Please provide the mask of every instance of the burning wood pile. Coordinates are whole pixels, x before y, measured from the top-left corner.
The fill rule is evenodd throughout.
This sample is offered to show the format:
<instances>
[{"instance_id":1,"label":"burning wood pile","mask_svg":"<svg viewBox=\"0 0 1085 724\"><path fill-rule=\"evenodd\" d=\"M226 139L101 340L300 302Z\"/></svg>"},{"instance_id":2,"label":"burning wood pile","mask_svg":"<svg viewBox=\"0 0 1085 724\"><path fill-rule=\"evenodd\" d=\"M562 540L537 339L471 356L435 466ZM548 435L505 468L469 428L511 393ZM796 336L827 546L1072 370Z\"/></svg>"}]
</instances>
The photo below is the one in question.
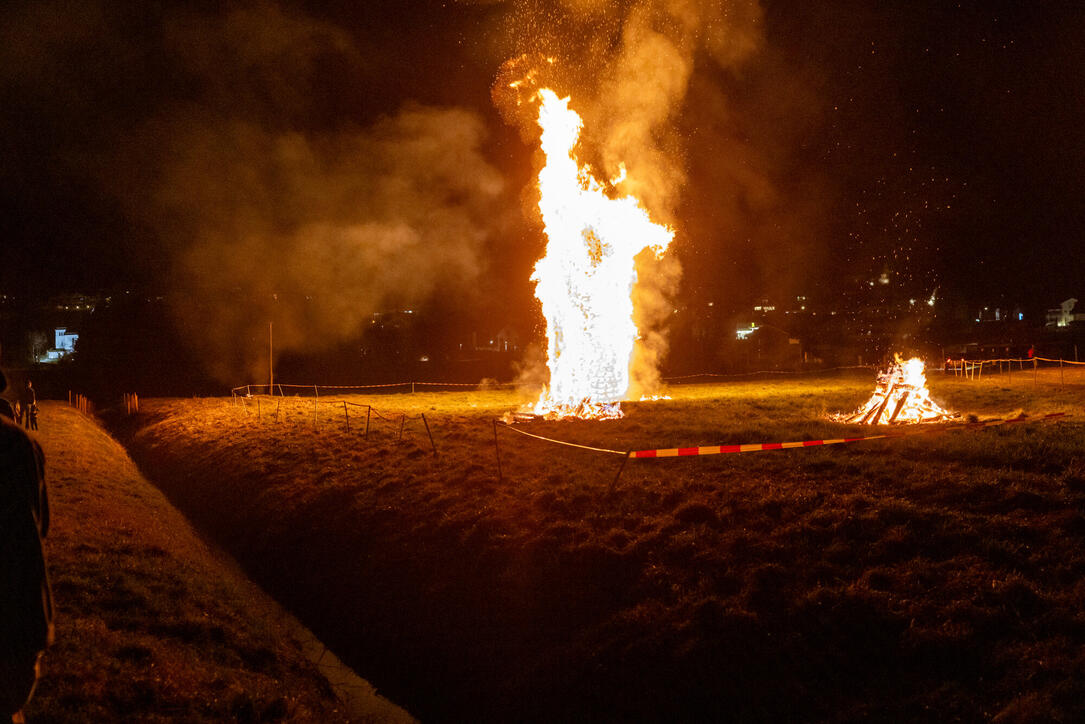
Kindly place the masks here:
<instances>
[{"instance_id":1,"label":"burning wood pile","mask_svg":"<svg viewBox=\"0 0 1085 724\"><path fill-rule=\"evenodd\" d=\"M888 370L879 374L875 392L866 404L853 414L832 415L833 421L868 425L885 424L912 424L938 422L956 418L957 414L944 409L932 400L926 386L923 361L916 357L903 362L898 356Z\"/></svg>"}]
</instances>

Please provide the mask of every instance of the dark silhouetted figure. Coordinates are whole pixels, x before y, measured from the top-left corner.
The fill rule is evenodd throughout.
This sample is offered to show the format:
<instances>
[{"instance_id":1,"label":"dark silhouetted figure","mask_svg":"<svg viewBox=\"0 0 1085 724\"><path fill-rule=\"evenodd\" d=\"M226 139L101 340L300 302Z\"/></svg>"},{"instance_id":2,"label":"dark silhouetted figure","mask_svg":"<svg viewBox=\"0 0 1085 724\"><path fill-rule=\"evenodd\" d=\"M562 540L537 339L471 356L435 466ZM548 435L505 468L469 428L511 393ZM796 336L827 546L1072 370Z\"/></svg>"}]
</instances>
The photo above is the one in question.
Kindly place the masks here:
<instances>
[{"instance_id":1,"label":"dark silhouetted figure","mask_svg":"<svg viewBox=\"0 0 1085 724\"><path fill-rule=\"evenodd\" d=\"M22 710L32 694L38 678L40 655L53 639L53 608L42 543L49 526L49 510L44 477L44 457L40 446L6 416L0 416L0 721L23 722ZM6 380L0 371L0 393L6 386Z\"/></svg>"},{"instance_id":2,"label":"dark silhouetted figure","mask_svg":"<svg viewBox=\"0 0 1085 724\"><path fill-rule=\"evenodd\" d=\"M31 424L33 420L34 428L36 430L36 412L37 408L36 393L33 388L31 380L27 379L24 391L22 397L22 402L24 425L26 429L31 429Z\"/></svg>"}]
</instances>

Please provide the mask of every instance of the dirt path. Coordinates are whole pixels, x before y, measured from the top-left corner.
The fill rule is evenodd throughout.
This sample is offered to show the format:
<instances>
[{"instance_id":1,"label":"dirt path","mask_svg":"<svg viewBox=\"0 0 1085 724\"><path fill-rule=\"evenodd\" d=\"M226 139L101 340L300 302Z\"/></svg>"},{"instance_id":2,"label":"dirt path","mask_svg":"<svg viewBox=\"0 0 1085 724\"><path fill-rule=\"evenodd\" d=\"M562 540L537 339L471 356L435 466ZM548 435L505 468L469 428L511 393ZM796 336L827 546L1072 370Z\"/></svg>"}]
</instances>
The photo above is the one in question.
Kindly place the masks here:
<instances>
[{"instance_id":1,"label":"dirt path","mask_svg":"<svg viewBox=\"0 0 1085 724\"><path fill-rule=\"evenodd\" d=\"M44 403L37 437L45 452L52 516L47 552L57 609L57 642L44 657L42 681L27 713L31 721L321 721L411 721L410 717L339 663L310 633L201 540L187 521L140 473L120 445L91 420L59 403Z\"/></svg>"}]
</instances>

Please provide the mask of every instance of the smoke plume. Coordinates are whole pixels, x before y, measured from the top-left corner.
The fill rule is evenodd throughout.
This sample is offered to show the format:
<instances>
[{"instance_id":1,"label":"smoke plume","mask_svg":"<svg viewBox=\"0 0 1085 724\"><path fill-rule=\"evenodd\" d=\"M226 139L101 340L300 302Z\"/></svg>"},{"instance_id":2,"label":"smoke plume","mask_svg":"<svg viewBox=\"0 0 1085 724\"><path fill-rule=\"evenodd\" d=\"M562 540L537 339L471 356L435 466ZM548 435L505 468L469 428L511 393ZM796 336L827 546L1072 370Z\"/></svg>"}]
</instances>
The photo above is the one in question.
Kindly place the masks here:
<instances>
[{"instance_id":1,"label":"smoke plume","mask_svg":"<svg viewBox=\"0 0 1085 724\"><path fill-rule=\"evenodd\" d=\"M110 182L131 216L156 233L169 252L170 301L183 335L220 381L266 377L268 324L273 322L276 352L321 350L355 338L376 312L393 306L423 303L434 290L467 289L483 269L484 247L498 222L503 180L483 154L487 134L482 118L472 110L407 103L397 112L358 126L323 107L336 102L342 80L327 77L329 67L364 79L367 63L350 36L339 27L259 2L217 16L181 11L170 18L165 44L171 65L190 78L195 91L192 103L169 103L122 141L122 155L130 159L131 171Z\"/></svg>"},{"instance_id":2,"label":"smoke plume","mask_svg":"<svg viewBox=\"0 0 1085 724\"><path fill-rule=\"evenodd\" d=\"M280 349L319 349L352 337L382 305L423 301L438 285L453 286L474 280L481 267L482 247L487 237L489 205L502 191L502 180L478 152L484 135L479 119L463 109L410 107L355 134L313 139L297 134L275 134L246 124L198 126L182 132L158 201L176 216L198 213L192 240L180 252L174 276L180 319L220 375L236 374L239 366L262 371L263 346L248 343L257 330L262 341L268 321L275 320L275 345ZM201 304L201 300L222 300L224 306Z\"/></svg>"}]
</instances>

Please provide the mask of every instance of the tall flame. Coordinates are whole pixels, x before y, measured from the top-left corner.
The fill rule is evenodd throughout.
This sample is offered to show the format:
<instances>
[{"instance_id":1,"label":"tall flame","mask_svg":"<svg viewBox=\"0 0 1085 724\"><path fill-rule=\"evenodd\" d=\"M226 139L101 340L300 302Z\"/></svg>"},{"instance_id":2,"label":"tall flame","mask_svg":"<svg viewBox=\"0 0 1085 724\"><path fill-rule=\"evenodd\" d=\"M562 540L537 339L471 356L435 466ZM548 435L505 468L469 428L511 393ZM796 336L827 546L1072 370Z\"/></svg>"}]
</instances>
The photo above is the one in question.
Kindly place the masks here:
<instances>
[{"instance_id":1,"label":"tall flame","mask_svg":"<svg viewBox=\"0 0 1085 724\"><path fill-rule=\"evenodd\" d=\"M627 395L630 384L630 364L638 332L633 319L632 291L637 278L633 258L646 247L661 256L673 238L673 231L652 221L635 197L610 198L587 166L581 167L574 152L583 123L579 115L569 107L569 98L560 98L551 89L539 89L541 142L547 165L539 172L540 208L548 242L545 255L537 262L532 277L547 325L547 353L550 381L532 411L551 418L576 417L601 419L621 417L620 402Z\"/></svg>"}]
</instances>

